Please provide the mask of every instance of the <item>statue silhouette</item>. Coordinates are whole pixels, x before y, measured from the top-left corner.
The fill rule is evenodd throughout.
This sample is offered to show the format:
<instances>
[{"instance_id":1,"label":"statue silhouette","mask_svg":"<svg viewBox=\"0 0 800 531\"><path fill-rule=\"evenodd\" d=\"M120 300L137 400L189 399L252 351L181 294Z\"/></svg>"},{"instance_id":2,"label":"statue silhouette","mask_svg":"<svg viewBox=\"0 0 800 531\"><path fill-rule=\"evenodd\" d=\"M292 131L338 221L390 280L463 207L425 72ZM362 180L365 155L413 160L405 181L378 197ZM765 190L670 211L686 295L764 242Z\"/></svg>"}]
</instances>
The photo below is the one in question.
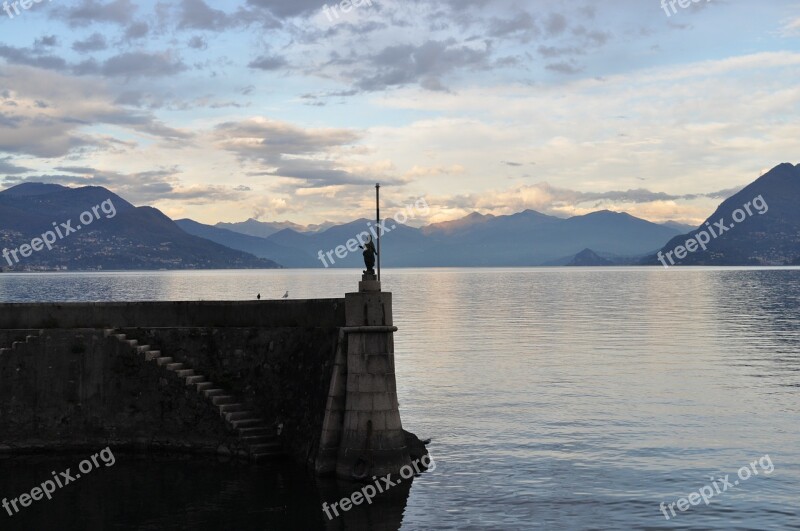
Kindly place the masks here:
<instances>
[{"instance_id":1,"label":"statue silhouette","mask_svg":"<svg viewBox=\"0 0 800 531\"><path fill-rule=\"evenodd\" d=\"M375 269L374 271L375 262L375 258L378 254L375 248L372 238L370 238L364 246L359 245L360 248L364 249L363 254L365 265L367 269L364 273L366 274L375 275Z\"/></svg>"}]
</instances>

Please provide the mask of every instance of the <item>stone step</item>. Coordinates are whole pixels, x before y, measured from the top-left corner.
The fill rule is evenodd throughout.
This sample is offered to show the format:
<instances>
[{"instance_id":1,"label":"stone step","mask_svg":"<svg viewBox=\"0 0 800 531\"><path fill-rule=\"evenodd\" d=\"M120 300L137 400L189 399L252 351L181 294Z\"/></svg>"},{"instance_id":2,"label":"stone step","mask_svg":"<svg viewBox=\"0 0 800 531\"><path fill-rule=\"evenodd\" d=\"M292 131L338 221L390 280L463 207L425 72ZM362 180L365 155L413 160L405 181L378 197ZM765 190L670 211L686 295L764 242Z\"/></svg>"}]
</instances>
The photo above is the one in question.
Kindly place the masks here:
<instances>
[{"instance_id":1,"label":"stone step","mask_svg":"<svg viewBox=\"0 0 800 531\"><path fill-rule=\"evenodd\" d=\"M218 406L221 414L229 413L234 412L244 411L248 408L244 404L238 403L231 403L227 404L222 404Z\"/></svg>"},{"instance_id":2,"label":"stone step","mask_svg":"<svg viewBox=\"0 0 800 531\"><path fill-rule=\"evenodd\" d=\"M217 406L225 404L232 404L236 403L236 399L232 396L222 395L212 395L211 402L212 400L212 404Z\"/></svg>"},{"instance_id":3,"label":"stone step","mask_svg":"<svg viewBox=\"0 0 800 531\"><path fill-rule=\"evenodd\" d=\"M208 389L212 389L214 386L213 382L202 382L198 384L197 385L197 391L200 392L204 391Z\"/></svg>"},{"instance_id":4,"label":"stone step","mask_svg":"<svg viewBox=\"0 0 800 531\"><path fill-rule=\"evenodd\" d=\"M266 444L275 441L273 437L265 435L260 435L254 436L241 437L242 441L249 446L250 445Z\"/></svg>"},{"instance_id":5,"label":"stone step","mask_svg":"<svg viewBox=\"0 0 800 531\"><path fill-rule=\"evenodd\" d=\"M186 385L191 385L203 382L205 381L205 377L201 375L195 375L193 376L188 376L186 379Z\"/></svg>"},{"instance_id":6,"label":"stone step","mask_svg":"<svg viewBox=\"0 0 800 531\"><path fill-rule=\"evenodd\" d=\"M34 341L39 339L39 336L38 336L28 335L30 336L26 336L26 342L31 343L29 342L34 342Z\"/></svg>"},{"instance_id":7,"label":"stone step","mask_svg":"<svg viewBox=\"0 0 800 531\"><path fill-rule=\"evenodd\" d=\"M251 445L250 447L251 453L257 453L273 451L277 450L282 452L282 445L278 440L274 440L266 443Z\"/></svg>"},{"instance_id":8,"label":"stone step","mask_svg":"<svg viewBox=\"0 0 800 531\"><path fill-rule=\"evenodd\" d=\"M116 330L114 329L104 329L104 336L107 337L108 337L115 334Z\"/></svg>"},{"instance_id":9,"label":"stone step","mask_svg":"<svg viewBox=\"0 0 800 531\"><path fill-rule=\"evenodd\" d=\"M182 369L175 372L180 378L184 378L189 377L195 375L195 373L193 369Z\"/></svg>"},{"instance_id":10,"label":"stone step","mask_svg":"<svg viewBox=\"0 0 800 531\"><path fill-rule=\"evenodd\" d=\"M121 341L123 341L126 339L126 335L124 334L115 334L115 337Z\"/></svg>"},{"instance_id":11,"label":"stone step","mask_svg":"<svg viewBox=\"0 0 800 531\"><path fill-rule=\"evenodd\" d=\"M150 345L141 345L136 347L137 352L141 354L145 353L150 350Z\"/></svg>"},{"instance_id":12,"label":"stone step","mask_svg":"<svg viewBox=\"0 0 800 531\"><path fill-rule=\"evenodd\" d=\"M146 352L145 357L146 361L150 361L154 359L161 357L161 352L159 351L150 351Z\"/></svg>"},{"instance_id":13,"label":"stone step","mask_svg":"<svg viewBox=\"0 0 800 531\"><path fill-rule=\"evenodd\" d=\"M173 362L173 358L171 357L160 357L156 359L156 363L160 366L164 366Z\"/></svg>"},{"instance_id":14,"label":"stone step","mask_svg":"<svg viewBox=\"0 0 800 531\"><path fill-rule=\"evenodd\" d=\"M253 437L257 436L274 437L275 433L273 429L266 427L252 427L248 428L241 428L238 430L239 436L242 440L246 437Z\"/></svg>"},{"instance_id":15,"label":"stone step","mask_svg":"<svg viewBox=\"0 0 800 531\"><path fill-rule=\"evenodd\" d=\"M4 348L0 349L0 354L10 354L12 349L10 348Z\"/></svg>"},{"instance_id":16,"label":"stone step","mask_svg":"<svg viewBox=\"0 0 800 531\"><path fill-rule=\"evenodd\" d=\"M138 345L138 340L132 339L134 340L126 340L127 343L132 347L137 347Z\"/></svg>"},{"instance_id":17,"label":"stone step","mask_svg":"<svg viewBox=\"0 0 800 531\"><path fill-rule=\"evenodd\" d=\"M226 413L224 415L227 421L230 422L248 419L253 419L257 418L255 413L252 411L238 411L234 412Z\"/></svg>"},{"instance_id":18,"label":"stone step","mask_svg":"<svg viewBox=\"0 0 800 531\"><path fill-rule=\"evenodd\" d=\"M249 418L251 419L234 420L230 422L231 426L235 429L251 427L265 427L263 419L257 418Z\"/></svg>"},{"instance_id":19,"label":"stone step","mask_svg":"<svg viewBox=\"0 0 800 531\"><path fill-rule=\"evenodd\" d=\"M184 365L183 363L170 363L166 365L166 369L172 371L177 371L183 369Z\"/></svg>"},{"instance_id":20,"label":"stone step","mask_svg":"<svg viewBox=\"0 0 800 531\"><path fill-rule=\"evenodd\" d=\"M207 398L209 398L213 399L214 397L223 396L225 392L223 389L207 389L209 390L204 390L203 393Z\"/></svg>"},{"instance_id":21,"label":"stone step","mask_svg":"<svg viewBox=\"0 0 800 531\"><path fill-rule=\"evenodd\" d=\"M253 455L263 456L264 455L279 455L283 453L283 448L279 442L275 441L270 443L260 444L255 444L250 447L250 453Z\"/></svg>"}]
</instances>

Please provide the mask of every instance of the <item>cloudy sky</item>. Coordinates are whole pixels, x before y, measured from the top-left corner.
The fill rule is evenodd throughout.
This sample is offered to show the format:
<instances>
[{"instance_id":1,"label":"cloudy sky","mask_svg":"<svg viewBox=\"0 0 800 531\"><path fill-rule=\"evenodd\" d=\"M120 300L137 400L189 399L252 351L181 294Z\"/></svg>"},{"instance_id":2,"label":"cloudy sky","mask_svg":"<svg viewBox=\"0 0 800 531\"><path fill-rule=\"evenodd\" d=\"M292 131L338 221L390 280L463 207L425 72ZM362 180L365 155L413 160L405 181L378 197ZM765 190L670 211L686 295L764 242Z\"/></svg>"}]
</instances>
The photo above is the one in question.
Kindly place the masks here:
<instances>
[{"instance_id":1,"label":"cloudy sky","mask_svg":"<svg viewBox=\"0 0 800 531\"><path fill-rule=\"evenodd\" d=\"M563 1L449 0L370 0L350 9L326 0L233 0L211 3L201 0L46 0L0 12L0 180L3 188L26 181L105 186L135 204L155 206L174 218L189 217L202 222L290 219L300 223L349 220L370 214L374 182L382 182L388 209L424 197L431 206L431 222L452 219L474 211L503 215L529 208L564 217L607 208L658 221L700 222L722 199L780 162L800 163L800 3L796 0L704 0L673 11L656 0Z\"/></svg>"}]
</instances>

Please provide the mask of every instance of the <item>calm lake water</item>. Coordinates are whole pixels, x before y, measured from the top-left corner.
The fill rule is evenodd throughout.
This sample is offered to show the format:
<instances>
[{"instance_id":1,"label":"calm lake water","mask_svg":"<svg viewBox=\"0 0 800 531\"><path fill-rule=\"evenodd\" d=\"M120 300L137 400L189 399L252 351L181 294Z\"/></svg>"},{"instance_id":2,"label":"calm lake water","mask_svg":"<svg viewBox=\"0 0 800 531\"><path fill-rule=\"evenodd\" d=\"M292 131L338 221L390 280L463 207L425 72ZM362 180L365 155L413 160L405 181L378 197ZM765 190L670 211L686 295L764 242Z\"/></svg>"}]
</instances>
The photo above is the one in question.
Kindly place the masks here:
<instances>
[{"instance_id":1,"label":"calm lake water","mask_svg":"<svg viewBox=\"0 0 800 531\"><path fill-rule=\"evenodd\" d=\"M361 506L327 526L319 504L340 498L346 486L318 481L296 467L253 467L197 460L118 455L116 465L97 471L11 518L0 508L0 530L260 529L800 529L800 269L664 269L660 268L544 269L476 269L384 270L384 290L394 292L395 336L398 389L404 427L433 442L429 447L438 467L371 507ZM287 289L291 298L340 297L356 288L358 271L242 271L0 275L0 301L253 299L255 295L279 299ZM0 461L0 497L16 497L86 456L18 459ZM752 477L667 521L659 508L728 475L732 484L739 469L767 454L775 470Z\"/></svg>"}]
</instances>

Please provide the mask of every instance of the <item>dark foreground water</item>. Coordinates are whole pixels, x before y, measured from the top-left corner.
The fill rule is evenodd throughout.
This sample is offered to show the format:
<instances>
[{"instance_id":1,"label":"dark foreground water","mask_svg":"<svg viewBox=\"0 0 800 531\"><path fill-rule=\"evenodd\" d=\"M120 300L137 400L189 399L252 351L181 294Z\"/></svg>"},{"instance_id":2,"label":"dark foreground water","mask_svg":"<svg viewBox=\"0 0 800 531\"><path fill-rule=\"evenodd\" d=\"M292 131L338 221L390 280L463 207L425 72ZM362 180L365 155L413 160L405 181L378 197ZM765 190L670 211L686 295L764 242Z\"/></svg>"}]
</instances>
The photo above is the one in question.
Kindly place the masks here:
<instances>
[{"instance_id":1,"label":"dark foreground water","mask_svg":"<svg viewBox=\"0 0 800 531\"><path fill-rule=\"evenodd\" d=\"M53 501L38 501L13 518L0 508L0 530L227 529L800 529L800 270L649 269L537 269L401 270L384 272L384 289L394 291L398 390L404 426L422 437L433 437L430 449L438 466L409 485L398 486L371 506L361 506L327 525L319 504L339 499L350 487L329 481L320 482L294 466L252 467L206 460L116 455L116 464L94 471L55 493ZM359 274L352 271L220 271L216 272L0 275L0 300L27 301L82 300L181 300L277 298L289 289L291 298L339 297L355 288ZM0 497L15 498L87 456L21 458L0 462ZM667 519L659 508L703 489L714 493L707 507L702 501ZM742 480L736 471L752 462L753 476Z\"/></svg>"}]
</instances>

